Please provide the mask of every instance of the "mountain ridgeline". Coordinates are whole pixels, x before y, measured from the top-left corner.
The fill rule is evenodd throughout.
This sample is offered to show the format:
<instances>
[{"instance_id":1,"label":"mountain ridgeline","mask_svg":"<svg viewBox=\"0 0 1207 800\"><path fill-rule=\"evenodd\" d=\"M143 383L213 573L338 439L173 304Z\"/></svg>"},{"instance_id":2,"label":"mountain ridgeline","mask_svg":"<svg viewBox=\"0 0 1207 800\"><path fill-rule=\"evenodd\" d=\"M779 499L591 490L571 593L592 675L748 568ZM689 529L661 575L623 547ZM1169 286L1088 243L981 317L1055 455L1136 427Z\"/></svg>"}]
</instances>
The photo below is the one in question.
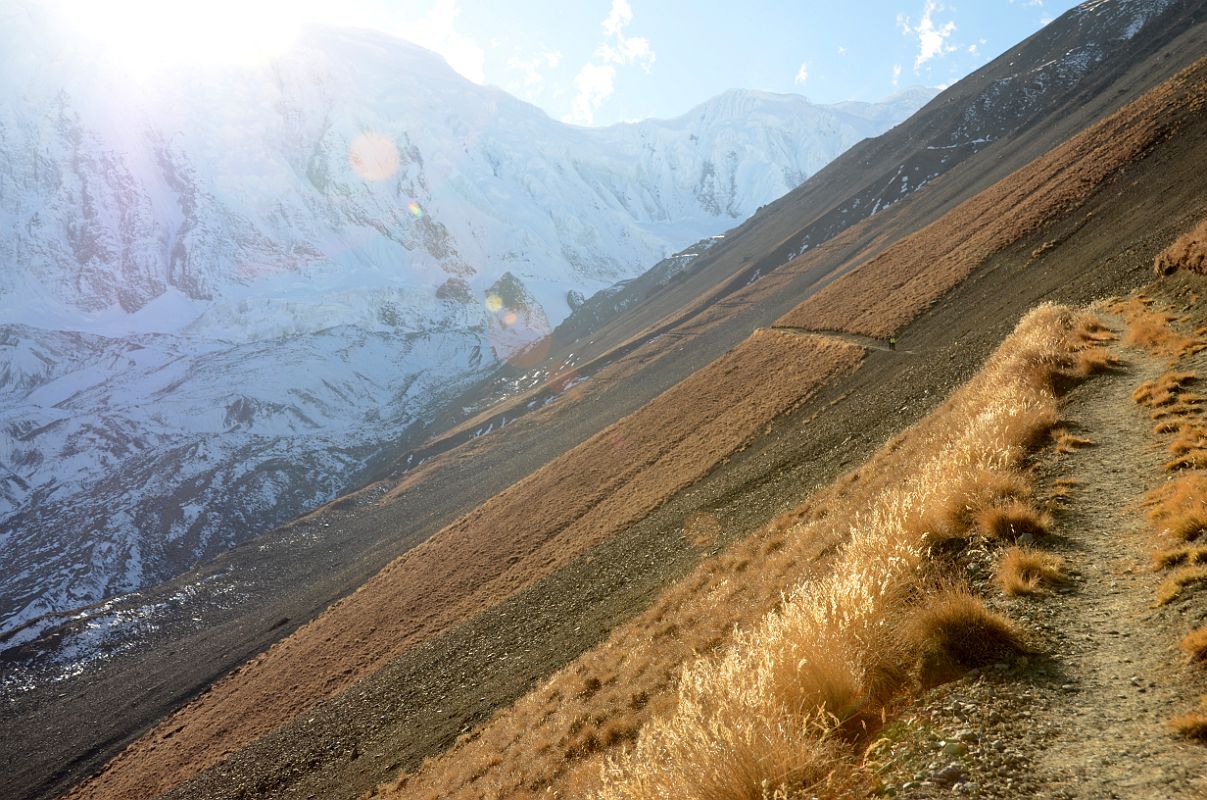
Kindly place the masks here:
<instances>
[{"instance_id":1,"label":"mountain ridgeline","mask_svg":"<svg viewBox=\"0 0 1207 800\"><path fill-rule=\"evenodd\" d=\"M570 301L635 277L673 251L727 229L811 175L846 148L903 120L934 94L919 88L880 104L812 105L803 97L731 91L676 118L592 130L565 125L497 89L472 84L422 48L370 32L311 27L287 54L262 67L178 67L136 82L61 31L40 3L6 4L0 35L0 204L7 226L0 247L0 527L0 553L13 567L0 580L0 631L167 579L371 479L384 454L398 451L461 391L551 331L570 311ZM44 41L50 67L22 57L21 41Z\"/></svg>"},{"instance_id":2,"label":"mountain ridgeline","mask_svg":"<svg viewBox=\"0 0 1207 800\"><path fill-rule=\"evenodd\" d=\"M86 279L60 285L24 271L25 291L89 323L52 330L15 315L3 338L12 408L0 458L18 527L5 528L9 574L3 722L15 797L125 798L358 797L391 780L398 794L479 797L487 784L510 796L559 796L593 760L635 740L636 727L592 728L601 702L640 722L663 710L683 659L728 643L746 596L716 606L696 631L667 621L697 586L722 585L739 594L774 550L753 542L738 567L713 558L833 480L937 406L1041 299L1080 303L1147 282L1154 256L1207 212L1204 193L1207 8L1190 0L1091 0L1062 16L892 126L896 112L843 105L811 114L855 115L884 132L853 135L826 163L742 166L759 149L808 151L808 134L781 120L799 99L730 92L680 118L592 131L563 127L498 92L461 82L424 52L357 33L318 31L262 85L276 118L253 137L289 154L273 180L230 191L226 173L202 190L217 233L231 214L268 227L220 246L288 247L305 266L256 273L163 271L156 299L133 287L89 311L69 304ZM360 97L350 123L335 111L403 62L429 78L407 87L418 107L467 110L440 118L429 142L399 103L365 121L375 101ZM382 165L380 154L348 155L367 128L397 146L398 170L382 182L347 173ZM374 476L381 479L229 550L235 538ZM66 614L36 615L157 579L203 559L168 582ZM657 670L631 675L633 649L649 644L666 658ZM104 529L85 518L97 496L121 523ZM193 165L205 137L172 139ZM129 267L130 287L155 285L147 269ZM154 325L170 302L184 326ZM129 421L145 415L162 427L152 437ZM886 331L900 340L897 353L875 340ZM114 335L112 319L147 328ZM538 212L538 194L567 212ZM891 476L855 474L860 487ZM189 181L208 181L197 160Z\"/></svg>"}]
</instances>

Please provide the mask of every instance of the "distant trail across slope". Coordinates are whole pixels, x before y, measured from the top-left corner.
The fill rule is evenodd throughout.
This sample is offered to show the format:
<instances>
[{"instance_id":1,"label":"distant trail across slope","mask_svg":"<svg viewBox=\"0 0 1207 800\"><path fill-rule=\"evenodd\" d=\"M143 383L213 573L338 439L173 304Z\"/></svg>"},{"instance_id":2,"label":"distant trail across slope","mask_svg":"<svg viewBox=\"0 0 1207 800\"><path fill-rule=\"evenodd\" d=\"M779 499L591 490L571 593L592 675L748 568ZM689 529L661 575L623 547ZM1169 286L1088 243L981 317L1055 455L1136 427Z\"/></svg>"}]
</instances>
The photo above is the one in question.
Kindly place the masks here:
<instances>
[{"instance_id":1,"label":"distant trail across slope","mask_svg":"<svg viewBox=\"0 0 1207 800\"><path fill-rule=\"evenodd\" d=\"M869 336L836 331L811 329L806 327L782 325L771 325L770 329L798 335L831 338L868 349L907 354L915 354L913 350L902 350L889 346L884 340Z\"/></svg>"}]
</instances>

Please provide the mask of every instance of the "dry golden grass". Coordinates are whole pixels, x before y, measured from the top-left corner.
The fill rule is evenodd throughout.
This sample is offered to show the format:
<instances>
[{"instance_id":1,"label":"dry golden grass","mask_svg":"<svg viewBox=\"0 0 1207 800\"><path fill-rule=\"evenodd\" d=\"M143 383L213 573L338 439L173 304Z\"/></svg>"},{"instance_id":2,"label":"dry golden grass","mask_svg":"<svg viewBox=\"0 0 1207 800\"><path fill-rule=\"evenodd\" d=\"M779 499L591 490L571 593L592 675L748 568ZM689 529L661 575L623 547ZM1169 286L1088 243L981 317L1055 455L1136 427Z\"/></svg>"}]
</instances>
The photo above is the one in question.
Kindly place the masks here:
<instances>
[{"instance_id":1,"label":"dry golden grass","mask_svg":"<svg viewBox=\"0 0 1207 800\"><path fill-rule=\"evenodd\" d=\"M1121 364L1120 360L1104 348L1100 347L1094 347L1080 351L1076 356L1076 363L1074 375L1079 378L1086 378L1115 371L1120 368Z\"/></svg>"},{"instance_id":2,"label":"dry golden grass","mask_svg":"<svg viewBox=\"0 0 1207 800\"><path fill-rule=\"evenodd\" d=\"M953 209L946 216L856 267L781 318L780 324L885 337L902 328L992 255L1032 235L1036 235L1055 220L1070 218L1087 198L1113 176L1169 136L1183 121L1197 117L1207 92L1207 63L1200 62L1157 90L1150 93Z\"/></svg>"},{"instance_id":3,"label":"dry golden grass","mask_svg":"<svg viewBox=\"0 0 1207 800\"><path fill-rule=\"evenodd\" d=\"M917 654L921 686L933 686L960 675L970 669L1012 659L1017 654L1028 651L1021 630L1007 618L986 608L981 600L966 590L959 587L945 590L927 600L914 614L907 627L907 640Z\"/></svg>"},{"instance_id":4,"label":"dry golden grass","mask_svg":"<svg viewBox=\"0 0 1207 800\"><path fill-rule=\"evenodd\" d=\"M946 422L943 439L910 439L895 450L912 458L913 466L897 486L886 486L856 512L830 570L801 583L787 593L781 605L736 639L725 652L685 667L674 711L648 722L632 749L605 762L595 799L697 796L682 789L690 773L729 774L728 763L740 765L737 778L713 798L759 797L762 791L797 792L801 784L784 782L745 765L775 763L784 770L779 756L746 732L752 728L808 732L818 748L831 748L834 738L863 740L885 712L885 701L908 686L908 674L925 683L953 670L1000 659L1023 648L1018 631L961 588L928 591L925 575L936 567L926 554L937 529L944 538L956 536L971 499L995 498L971 514L978 519L993 508L1008 534L1043 528L1047 521L1021 498L1017 476L1028 448L1045 440L1056 417L1056 396L1031 374L1035 364L1047 363L1057 370L1070 346L1071 315L1052 307L1028 315L975 379L956 393L935 415ZM1010 475L990 493L975 485L989 472ZM817 763L812 751L799 751L806 765Z\"/></svg>"},{"instance_id":5,"label":"dry golden grass","mask_svg":"<svg viewBox=\"0 0 1207 800\"><path fill-rule=\"evenodd\" d=\"M1183 591L1189 588L1199 588L1207 586L1207 566L1186 566L1177 568L1161 583L1157 590L1156 605L1165 605L1178 598Z\"/></svg>"},{"instance_id":6,"label":"dry golden grass","mask_svg":"<svg viewBox=\"0 0 1207 800\"><path fill-rule=\"evenodd\" d=\"M1187 565L1207 565L1207 545L1194 545L1190 546L1178 547L1160 551L1154 554L1154 566L1158 569L1167 569L1173 567Z\"/></svg>"},{"instance_id":7,"label":"dry golden grass","mask_svg":"<svg viewBox=\"0 0 1207 800\"><path fill-rule=\"evenodd\" d=\"M1199 470L1207 468L1207 426L1201 420L1190 422L1184 422L1178 427L1176 435L1167 447L1172 459L1164 466L1168 471L1185 470Z\"/></svg>"},{"instance_id":8,"label":"dry golden grass","mask_svg":"<svg viewBox=\"0 0 1207 800\"><path fill-rule=\"evenodd\" d=\"M1180 640L1179 645L1183 651L1187 653L1193 661L1200 662L1207 662L1207 626L1203 626L1187 634Z\"/></svg>"},{"instance_id":9,"label":"dry golden grass","mask_svg":"<svg viewBox=\"0 0 1207 800\"><path fill-rule=\"evenodd\" d=\"M686 796L676 783L685 771L713 772L706 785L761 793L764 777L774 795L774 774L789 775L778 752L809 766L817 752L843 786L851 751L840 743L879 723L886 698L911 680L903 675L918 655L880 619L907 620L922 597L917 575L935 567L925 555L940 531L954 540L973 534L972 516L986 505L1028 500L1031 490L1022 467L1027 447L1046 442L1057 412L1049 381L1022 376L1039 363L1054 371L1068 364L1072 315L1049 307L1031 315L989 361L984 372L916 426L889 442L869 461L670 588L647 612L613 630L606 644L582 656L452 750L429 762L401 786L381 787L385 796L413 798L544 797L584 796L599 778L601 759L615 754L639 727L643 732L631 752L678 754L661 762L660 778L631 774L633 784L617 784L633 762L618 760L604 788L618 798L650 793L653 780L672 796ZM808 743L789 746L768 731L809 731ZM779 645L753 648L773 631L783 633ZM759 702L779 711L748 717ZM797 776L778 788L786 792L807 782ZM725 777L729 760L738 765L736 783ZM592 677L600 683L588 698L581 690ZM725 669L731 682L744 675L742 687L725 687ZM609 729L623 733L609 746ZM854 564L867 564L859 576L851 572ZM716 726L702 739L698 727ZM772 765L766 770L751 770L751 764Z\"/></svg>"},{"instance_id":10,"label":"dry golden grass","mask_svg":"<svg viewBox=\"0 0 1207 800\"><path fill-rule=\"evenodd\" d=\"M1148 518L1155 528L1160 543L1164 546L1174 546L1198 540L1207 530L1207 476L1199 472L1188 472L1168 481L1147 493L1142 502L1149 508Z\"/></svg>"},{"instance_id":11,"label":"dry golden grass","mask_svg":"<svg viewBox=\"0 0 1207 800\"><path fill-rule=\"evenodd\" d=\"M828 339L763 330L650 402L484 503L394 561L358 589L164 721L111 762L103 778L76 786L72 798L119 798L162 793L226 758L228 754L267 734L376 671L408 649L449 630L544 577L647 514L677 490L703 476L781 414L859 363L863 349Z\"/></svg>"},{"instance_id":12,"label":"dry golden grass","mask_svg":"<svg viewBox=\"0 0 1207 800\"><path fill-rule=\"evenodd\" d=\"M1053 436L1056 452L1063 453L1073 453L1082 448L1094 445L1094 441L1088 438L1076 435L1065 429L1058 429Z\"/></svg>"},{"instance_id":13,"label":"dry golden grass","mask_svg":"<svg viewBox=\"0 0 1207 800\"><path fill-rule=\"evenodd\" d=\"M996 575L997 582L1005 593L1012 596L1027 595L1039 593L1045 588L1063 584L1067 580L1064 570L1064 560L1057 556L1025 548L1013 547L1006 551L1000 559Z\"/></svg>"},{"instance_id":14,"label":"dry golden grass","mask_svg":"<svg viewBox=\"0 0 1207 800\"><path fill-rule=\"evenodd\" d=\"M1020 501L1013 501L1000 505L985 506L976 516L976 524L981 533L988 538L1003 541L1015 541L1026 533L1037 539L1046 534L1052 523L1051 518L1028 503Z\"/></svg>"},{"instance_id":15,"label":"dry golden grass","mask_svg":"<svg viewBox=\"0 0 1207 800\"><path fill-rule=\"evenodd\" d=\"M1182 235L1156 257L1154 264L1154 269L1158 275L1169 275L1180 269L1201 274L1207 273L1207 218Z\"/></svg>"},{"instance_id":16,"label":"dry golden grass","mask_svg":"<svg viewBox=\"0 0 1207 800\"><path fill-rule=\"evenodd\" d=\"M1166 435L1177 432L1182 428L1185 423L1183 420L1176 418L1171 418L1162 420L1156 423L1153 428L1154 433L1160 435Z\"/></svg>"},{"instance_id":17,"label":"dry golden grass","mask_svg":"<svg viewBox=\"0 0 1207 800\"><path fill-rule=\"evenodd\" d=\"M1117 340L1116 334L1095 314L1090 311L1079 315L1074 324L1072 335L1075 344L1082 348L1088 348L1096 350L1101 350L1097 345Z\"/></svg>"},{"instance_id":18,"label":"dry golden grass","mask_svg":"<svg viewBox=\"0 0 1207 800\"><path fill-rule=\"evenodd\" d=\"M1207 741L1207 714L1203 713L1194 712L1178 716L1170 720L1170 727L1178 734L1187 738L1203 741Z\"/></svg>"},{"instance_id":19,"label":"dry golden grass","mask_svg":"<svg viewBox=\"0 0 1207 800\"><path fill-rule=\"evenodd\" d=\"M1123 300L1116 301L1108 307L1123 317L1126 325L1126 331L1123 341L1126 345L1142 349L1152 355L1174 361L1201 351L1207 346L1197 337L1184 334L1174 326L1175 317L1166 310L1153 308L1153 300L1142 296L1134 296ZM1154 402L1149 405L1160 404Z\"/></svg>"},{"instance_id":20,"label":"dry golden grass","mask_svg":"<svg viewBox=\"0 0 1207 800\"><path fill-rule=\"evenodd\" d=\"M1207 694L1200 699L1200 710L1176 717L1170 720L1169 724L1175 733L1185 737L1202 741L1207 741Z\"/></svg>"}]
</instances>

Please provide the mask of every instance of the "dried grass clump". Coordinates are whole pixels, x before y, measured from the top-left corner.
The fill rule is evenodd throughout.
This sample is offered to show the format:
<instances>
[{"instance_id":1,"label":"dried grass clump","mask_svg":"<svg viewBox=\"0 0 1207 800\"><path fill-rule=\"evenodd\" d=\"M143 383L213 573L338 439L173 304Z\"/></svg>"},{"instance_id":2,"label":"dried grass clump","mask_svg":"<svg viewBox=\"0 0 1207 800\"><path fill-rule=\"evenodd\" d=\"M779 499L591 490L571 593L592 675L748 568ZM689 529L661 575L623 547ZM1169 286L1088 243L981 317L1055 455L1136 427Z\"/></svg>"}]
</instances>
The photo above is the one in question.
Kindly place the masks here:
<instances>
[{"instance_id":1,"label":"dried grass clump","mask_svg":"<svg viewBox=\"0 0 1207 800\"><path fill-rule=\"evenodd\" d=\"M1200 699L1200 710L1176 717L1170 720L1169 725L1176 733L1185 737L1207 742L1207 694Z\"/></svg>"},{"instance_id":2,"label":"dried grass clump","mask_svg":"<svg viewBox=\"0 0 1207 800\"><path fill-rule=\"evenodd\" d=\"M1173 317L1165 311L1155 311L1133 305L1125 308L1124 314L1128 327L1123 344L1143 349L1153 355L1173 360L1199 352L1206 346L1194 337L1183 334L1172 326Z\"/></svg>"},{"instance_id":3,"label":"dried grass clump","mask_svg":"<svg viewBox=\"0 0 1207 800\"><path fill-rule=\"evenodd\" d=\"M866 481L883 481L882 488L849 512L830 517L845 520L845 536L829 569L787 591L779 608L736 637L727 651L684 668L675 711L647 723L632 749L607 761L592 797L601 800L659 797L755 798L799 795L808 785L836 779L843 786L855 751L836 746L851 739L866 741L886 712L888 702L908 685L908 674L930 683L952 672L997 661L1027 649L1017 628L960 587L927 591L927 573L936 567L927 555L936 539L965 535L970 525L992 515L992 530L1005 537L1045 531L1050 520L1028 504L1029 490L1020 470L1029 451L1045 441L1058 416L1052 377L1068 367L1073 319L1067 310L1048 306L1032 311L990 358L982 371L925 421L927 436L912 436L897 455L909 459L910 469L891 478L869 473Z\"/></svg>"},{"instance_id":4,"label":"dried grass clump","mask_svg":"<svg viewBox=\"0 0 1207 800\"><path fill-rule=\"evenodd\" d=\"M994 470L984 468L971 470L966 474L948 476L945 485L948 491L906 512L901 524L910 538L927 546L941 548L953 541L965 541L974 530L977 518L985 509L1002 504L1024 503L1032 497L1032 489L1028 477L1019 469Z\"/></svg>"},{"instance_id":5,"label":"dried grass clump","mask_svg":"<svg viewBox=\"0 0 1207 800\"><path fill-rule=\"evenodd\" d=\"M1157 590L1156 606L1165 605L1176 599L1185 589L1202 587L1207 584L1207 567L1201 566L1188 566L1176 569L1161 583Z\"/></svg>"},{"instance_id":6,"label":"dried grass clump","mask_svg":"<svg viewBox=\"0 0 1207 800\"><path fill-rule=\"evenodd\" d=\"M1116 371L1121 367L1122 363L1118 358L1102 347L1094 347L1077 353L1073 373L1074 377L1082 379Z\"/></svg>"},{"instance_id":7,"label":"dried grass clump","mask_svg":"<svg viewBox=\"0 0 1207 800\"><path fill-rule=\"evenodd\" d=\"M1056 452L1068 454L1073 453L1082 448L1092 446L1095 444L1091 439L1074 434L1067 430L1062 428L1057 430L1053 438Z\"/></svg>"},{"instance_id":8,"label":"dried grass clump","mask_svg":"<svg viewBox=\"0 0 1207 800\"><path fill-rule=\"evenodd\" d=\"M1176 734L1189 738L1202 741L1207 741L1207 714L1203 713L1194 712L1178 716L1170 720L1169 724Z\"/></svg>"},{"instance_id":9,"label":"dried grass clump","mask_svg":"<svg viewBox=\"0 0 1207 800\"><path fill-rule=\"evenodd\" d=\"M1149 507L1148 518L1156 529L1159 540L1168 547L1197 541L1207 531L1207 476L1200 472L1188 472L1150 491L1145 495L1143 503Z\"/></svg>"},{"instance_id":10,"label":"dried grass clump","mask_svg":"<svg viewBox=\"0 0 1207 800\"><path fill-rule=\"evenodd\" d=\"M1171 404L1177 401L1180 394L1186 390L1188 386L1197 382L1199 378L1195 372L1171 370L1152 380L1143 382L1132 394L1132 399L1139 404L1155 408L1164 405Z\"/></svg>"},{"instance_id":11,"label":"dried grass clump","mask_svg":"<svg viewBox=\"0 0 1207 800\"><path fill-rule=\"evenodd\" d=\"M1201 422L1189 422L1183 424L1179 427L1176 435L1167 447L1172 459L1164 466L1167 470L1171 471L1188 469L1195 470L1207 467L1207 427Z\"/></svg>"},{"instance_id":12,"label":"dried grass clump","mask_svg":"<svg viewBox=\"0 0 1207 800\"><path fill-rule=\"evenodd\" d=\"M1207 219L1203 219L1197 226L1183 234L1157 256L1154 262L1154 271L1159 275L1169 275L1180 269L1201 274L1207 273Z\"/></svg>"},{"instance_id":13,"label":"dried grass clump","mask_svg":"<svg viewBox=\"0 0 1207 800\"><path fill-rule=\"evenodd\" d=\"M1011 547L1002 557L997 568L996 581L1005 593L1012 596L1027 595L1039 593L1043 588L1064 584L1067 580L1064 570L1064 560L1057 556L1025 548Z\"/></svg>"},{"instance_id":14,"label":"dried grass clump","mask_svg":"<svg viewBox=\"0 0 1207 800\"><path fill-rule=\"evenodd\" d=\"M1092 312L1080 314L1076 319L1072 331L1072 337L1075 343L1083 347L1099 349L1095 346L1108 342L1115 341L1118 337L1102 320L1098 315Z\"/></svg>"},{"instance_id":15,"label":"dried grass clump","mask_svg":"<svg viewBox=\"0 0 1207 800\"><path fill-rule=\"evenodd\" d=\"M1154 564L1157 569L1166 569L1186 565L1202 565L1207 564L1207 545L1196 545L1169 549L1160 551L1154 554Z\"/></svg>"},{"instance_id":16,"label":"dried grass clump","mask_svg":"<svg viewBox=\"0 0 1207 800\"><path fill-rule=\"evenodd\" d=\"M988 538L1004 541L1016 541L1025 534L1029 534L1034 538L1039 538L1047 533L1052 523L1050 516L1027 503L1018 500L1001 505L986 506L976 515L976 524L981 533Z\"/></svg>"},{"instance_id":17,"label":"dried grass clump","mask_svg":"<svg viewBox=\"0 0 1207 800\"><path fill-rule=\"evenodd\" d=\"M1153 428L1153 432L1158 435L1166 435L1180 431L1182 427L1186 424L1183 420L1175 418L1171 418L1162 420L1156 423Z\"/></svg>"},{"instance_id":18,"label":"dried grass clump","mask_svg":"<svg viewBox=\"0 0 1207 800\"><path fill-rule=\"evenodd\" d=\"M1207 626L1203 626L1189 633L1181 639L1179 645L1183 651L1187 653L1193 661L1200 662L1207 662Z\"/></svg>"},{"instance_id":19,"label":"dried grass clump","mask_svg":"<svg viewBox=\"0 0 1207 800\"><path fill-rule=\"evenodd\" d=\"M962 588L954 588L928 599L912 619L907 629L907 637L918 654L920 680L923 686L933 686L970 669L1012 659L1016 655L1028 651L1020 631L1009 619L986 608L981 600Z\"/></svg>"}]
</instances>

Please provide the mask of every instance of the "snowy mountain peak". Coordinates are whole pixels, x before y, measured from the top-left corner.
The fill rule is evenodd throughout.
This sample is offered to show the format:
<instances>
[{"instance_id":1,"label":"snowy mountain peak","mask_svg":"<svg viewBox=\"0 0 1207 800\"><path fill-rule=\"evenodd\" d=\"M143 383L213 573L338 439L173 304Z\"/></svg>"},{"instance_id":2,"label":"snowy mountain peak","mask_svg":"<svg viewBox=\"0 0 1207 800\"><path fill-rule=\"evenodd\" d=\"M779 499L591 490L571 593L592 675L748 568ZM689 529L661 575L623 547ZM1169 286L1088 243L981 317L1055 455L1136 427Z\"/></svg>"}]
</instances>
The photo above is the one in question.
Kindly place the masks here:
<instances>
[{"instance_id":1,"label":"snowy mountain peak","mask_svg":"<svg viewBox=\"0 0 1207 800\"><path fill-rule=\"evenodd\" d=\"M569 313L571 301L635 276L684 245L723 231L792 188L855 142L883 131L912 112L910 105L829 109L792 96L733 91L677 119L589 130L565 125L503 92L463 80L432 52L371 31L308 27L285 54L260 66L176 66L137 82L102 60L101 45L80 46L41 3L14 0L0 14L0 251L0 556L14 567L0 580L0 628L164 579L352 486L372 456L485 370L523 353Z\"/></svg>"}]
</instances>

